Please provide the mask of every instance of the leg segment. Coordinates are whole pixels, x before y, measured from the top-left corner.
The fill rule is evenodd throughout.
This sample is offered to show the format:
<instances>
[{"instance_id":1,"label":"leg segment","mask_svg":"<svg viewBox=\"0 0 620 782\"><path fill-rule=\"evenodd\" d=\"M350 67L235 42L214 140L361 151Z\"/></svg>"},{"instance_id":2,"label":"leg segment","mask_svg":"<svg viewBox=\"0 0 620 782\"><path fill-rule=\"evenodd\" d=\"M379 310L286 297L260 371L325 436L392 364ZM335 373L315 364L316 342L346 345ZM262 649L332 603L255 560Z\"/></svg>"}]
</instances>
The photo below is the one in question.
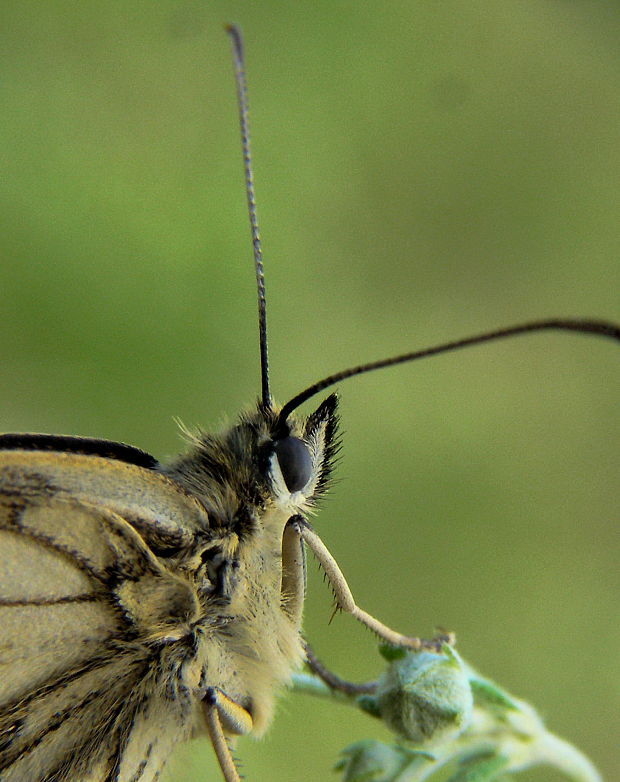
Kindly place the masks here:
<instances>
[{"instance_id":1,"label":"leg segment","mask_svg":"<svg viewBox=\"0 0 620 782\"><path fill-rule=\"evenodd\" d=\"M442 643L454 643L454 638L449 634L440 636L432 640L406 636L393 630L357 606L345 578L336 561L320 538L302 516L295 516L290 519L288 523L297 533L315 555L323 569L334 591L338 608L348 613L370 629L383 640L390 644L416 650L425 649L436 651L441 649Z\"/></svg>"},{"instance_id":2,"label":"leg segment","mask_svg":"<svg viewBox=\"0 0 620 782\"><path fill-rule=\"evenodd\" d=\"M330 687L330 688L351 696L355 696L363 694L372 694L376 692L377 686L377 682L373 681L362 683L351 682L343 679L326 667L322 661L317 658L312 648L308 642L304 640L304 648L306 655L306 662L311 671Z\"/></svg>"},{"instance_id":3,"label":"leg segment","mask_svg":"<svg viewBox=\"0 0 620 782\"><path fill-rule=\"evenodd\" d=\"M252 718L248 711L224 694L219 688L209 687L206 692L204 699L205 714L208 733L224 778L225 782L241 782L225 733L237 735L249 733L252 727Z\"/></svg>"}]
</instances>

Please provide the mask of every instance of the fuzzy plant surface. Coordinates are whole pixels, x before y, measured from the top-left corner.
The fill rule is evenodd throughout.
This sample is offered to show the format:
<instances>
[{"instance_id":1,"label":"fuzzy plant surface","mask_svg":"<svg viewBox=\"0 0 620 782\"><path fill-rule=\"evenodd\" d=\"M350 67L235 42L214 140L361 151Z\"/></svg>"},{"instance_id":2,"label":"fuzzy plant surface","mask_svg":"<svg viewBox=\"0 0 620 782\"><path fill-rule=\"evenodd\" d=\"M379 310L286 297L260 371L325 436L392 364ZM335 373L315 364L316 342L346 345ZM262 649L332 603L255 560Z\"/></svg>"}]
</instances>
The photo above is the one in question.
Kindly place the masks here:
<instances>
[{"instance_id":1,"label":"fuzzy plant surface","mask_svg":"<svg viewBox=\"0 0 620 782\"><path fill-rule=\"evenodd\" d=\"M462 659L451 646L444 645L441 653L407 651L390 647L381 647L380 652L389 665L376 682L358 689L341 687L314 674L297 674L294 681L294 691L347 703L384 722L396 736L393 744L372 740L362 740L344 749L336 766L343 782L450 782L517 782L519 773L538 765L552 766L574 782L602 782L602 778L591 762L574 746L549 732L533 707L508 693L492 681L483 677Z\"/></svg>"}]
</instances>

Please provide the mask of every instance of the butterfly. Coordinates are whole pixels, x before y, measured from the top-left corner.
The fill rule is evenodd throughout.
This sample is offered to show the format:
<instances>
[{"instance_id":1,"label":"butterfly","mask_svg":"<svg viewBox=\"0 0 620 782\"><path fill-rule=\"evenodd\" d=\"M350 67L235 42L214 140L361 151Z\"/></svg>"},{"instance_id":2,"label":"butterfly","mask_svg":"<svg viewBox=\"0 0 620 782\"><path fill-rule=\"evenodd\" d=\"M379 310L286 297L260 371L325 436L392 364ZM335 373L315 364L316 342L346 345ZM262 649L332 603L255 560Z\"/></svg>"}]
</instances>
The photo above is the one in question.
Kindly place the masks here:
<instances>
[{"instance_id":1,"label":"butterfly","mask_svg":"<svg viewBox=\"0 0 620 782\"><path fill-rule=\"evenodd\" d=\"M146 782L158 778L175 746L199 732L209 736L226 782L238 782L239 776L230 748L230 738L251 733L261 736L271 723L276 695L305 660L314 661L302 634L306 547L316 556L334 590L336 607L357 619L386 642L415 649L433 648L451 638L442 636L427 641L398 633L358 607L339 567L308 519L329 487L339 446L337 396L330 392L308 416L299 413L301 405L349 377L486 342L544 330L577 332L620 340L620 327L604 321L557 318L519 324L343 370L312 384L282 406L273 401L269 382L264 274L251 167L243 46L239 30L231 25L246 181L258 289L262 384L259 403L223 432L193 434L188 452L164 464L135 446L93 439L50 435L8 434L0 436L0 619L4 628L0 648L0 781Z\"/></svg>"}]
</instances>

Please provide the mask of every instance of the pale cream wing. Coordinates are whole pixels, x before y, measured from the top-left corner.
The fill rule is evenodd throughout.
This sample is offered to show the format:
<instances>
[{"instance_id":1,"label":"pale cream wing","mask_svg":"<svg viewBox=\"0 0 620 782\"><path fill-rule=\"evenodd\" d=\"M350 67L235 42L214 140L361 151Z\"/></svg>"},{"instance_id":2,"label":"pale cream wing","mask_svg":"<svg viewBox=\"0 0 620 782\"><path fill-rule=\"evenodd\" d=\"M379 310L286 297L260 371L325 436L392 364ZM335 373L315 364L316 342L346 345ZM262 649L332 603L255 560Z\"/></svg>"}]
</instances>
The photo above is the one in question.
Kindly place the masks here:
<instances>
[{"instance_id":1,"label":"pale cream wing","mask_svg":"<svg viewBox=\"0 0 620 782\"><path fill-rule=\"evenodd\" d=\"M194 703L183 679L192 663L191 645L186 641L197 611L196 599L189 583L163 567L136 531L124 518L102 505L76 498L72 492L50 478L49 464L59 469L53 454L45 454L35 469L7 452L0 461L0 781L5 782L99 782L105 780L144 782L155 779L175 743L189 733ZM81 468L90 472L95 462L87 456Z\"/></svg>"}]
</instances>

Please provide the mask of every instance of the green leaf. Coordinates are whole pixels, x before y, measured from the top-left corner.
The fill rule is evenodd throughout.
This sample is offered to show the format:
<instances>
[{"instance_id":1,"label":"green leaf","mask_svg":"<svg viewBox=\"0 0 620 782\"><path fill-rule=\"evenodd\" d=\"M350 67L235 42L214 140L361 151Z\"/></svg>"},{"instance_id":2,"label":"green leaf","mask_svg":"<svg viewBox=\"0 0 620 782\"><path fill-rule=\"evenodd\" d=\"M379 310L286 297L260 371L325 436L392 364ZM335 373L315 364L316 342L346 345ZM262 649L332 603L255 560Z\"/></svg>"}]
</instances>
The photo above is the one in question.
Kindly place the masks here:
<instances>
[{"instance_id":1,"label":"green leaf","mask_svg":"<svg viewBox=\"0 0 620 782\"><path fill-rule=\"evenodd\" d=\"M496 707L506 710L516 710L520 707L508 694L492 681L475 677L470 678L470 684L476 704L483 705L489 707Z\"/></svg>"},{"instance_id":2,"label":"green leaf","mask_svg":"<svg viewBox=\"0 0 620 782\"><path fill-rule=\"evenodd\" d=\"M509 762L508 758L501 755L492 754L482 758L480 756L471 759L460 767L456 773L449 778L448 782L498 782Z\"/></svg>"},{"instance_id":3,"label":"green leaf","mask_svg":"<svg viewBox=\"0 0 620 782\"><path fill-rule=\"evenodd\" d=\"M379 645L379 652L383 658L389 662L401 659L407 656L410 653L404 648L385 643Z\"/></svg>"}]
</instances>

